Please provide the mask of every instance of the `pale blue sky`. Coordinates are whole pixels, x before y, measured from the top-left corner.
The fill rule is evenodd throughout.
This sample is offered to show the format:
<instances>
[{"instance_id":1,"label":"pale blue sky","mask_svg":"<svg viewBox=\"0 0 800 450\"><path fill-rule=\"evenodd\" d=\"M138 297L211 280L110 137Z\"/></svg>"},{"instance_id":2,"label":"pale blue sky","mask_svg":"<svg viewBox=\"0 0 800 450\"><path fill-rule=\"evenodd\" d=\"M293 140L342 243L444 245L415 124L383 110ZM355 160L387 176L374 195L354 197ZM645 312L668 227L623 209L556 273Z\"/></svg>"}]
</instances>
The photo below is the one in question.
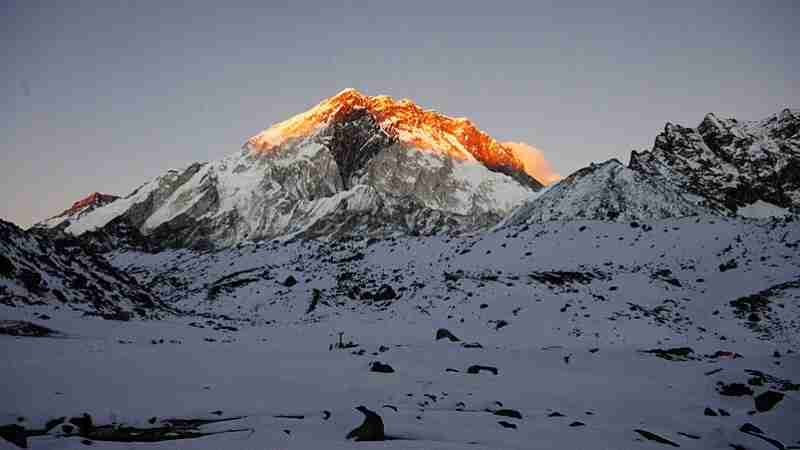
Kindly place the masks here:
<instances>
[{"instance_id":1,"label":"pale blue sky","mask_svg":"<svg viewBox=\"0 0 800 450\"><path fill-rule=\"evenodd\" d=\"M244 140L267 126L299 112L348 86L369 93L413 98L421 106L468 118L499 140L524 141L541 149L559 173L566 174L588 163L614 157L627 161L629 150L648 147L667 121L695 126L707 112L756 120L787 106L800 107L800 34L793 1L649 2L641 1L595 2L415 1L264 1L243 2L101 1L12 1L0 4L1 73L0 140L0 217L25 226L67 208L71 202L93 191L125 195L144 181L168 169L236 152Z\"/></svg>"}]
</instances>

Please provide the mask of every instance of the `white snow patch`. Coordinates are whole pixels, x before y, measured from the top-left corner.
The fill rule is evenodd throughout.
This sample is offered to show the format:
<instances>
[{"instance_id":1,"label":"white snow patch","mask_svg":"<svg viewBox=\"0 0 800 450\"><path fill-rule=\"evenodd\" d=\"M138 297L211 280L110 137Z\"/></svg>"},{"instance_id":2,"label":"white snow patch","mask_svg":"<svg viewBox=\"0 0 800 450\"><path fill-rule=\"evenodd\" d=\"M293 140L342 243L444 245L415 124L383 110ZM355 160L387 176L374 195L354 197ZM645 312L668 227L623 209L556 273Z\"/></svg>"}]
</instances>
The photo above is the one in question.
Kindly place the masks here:
<instances>
[{"instance_id":1,"label":"white snow patch","mask_svg":"<svg viewBox=\"0 0 800 450\"><path fill-rule=\"evenodd\" d=\"M789 210L759 199L758 201L744 207L740 207L737 211L737 215L749 218L758 218L781 217L786 216L790 214Z\"/></svg>"}]
</instances>

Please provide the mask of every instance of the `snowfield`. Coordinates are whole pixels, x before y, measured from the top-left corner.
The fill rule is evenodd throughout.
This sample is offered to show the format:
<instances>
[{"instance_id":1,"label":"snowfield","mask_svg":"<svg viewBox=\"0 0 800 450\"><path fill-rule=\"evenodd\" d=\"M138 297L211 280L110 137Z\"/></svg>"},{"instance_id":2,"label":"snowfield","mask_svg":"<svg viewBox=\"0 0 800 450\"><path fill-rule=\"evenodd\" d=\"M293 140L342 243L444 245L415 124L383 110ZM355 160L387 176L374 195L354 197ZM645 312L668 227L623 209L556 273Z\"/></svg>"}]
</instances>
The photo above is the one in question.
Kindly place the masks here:
<instances>
[{"instance_id":1,"label":"snowfield","mask_svg":"<svg viewBox=\"0 0 800 450\"><path fill-rule=\"evenodd\" d=\"M106 321L57 302L20 306L0 305L0 331L12 321L28 321L59 332L47 337L0 336L0 424L42 430L50 420L67 417L43 435L28 437L29 448L188 449L656 449L676 446L689 449L755 449L800 448L800 262L800 221L788 219L758 220L700 217L633 223L580 221L508 226L472 236L399 237L385 240L307 241L245 243L220 251L177 250L151 254L119 250L107 256L109 261L180 312L161 320ZM193 429L198 433L222 433L161 442L112 442L97 434L80 437L64 426L87 413L98 430L161 429L176 419L210 420ZM388 440L381 442L348 442L344 437L363 421L360 404L381 415ZM447 329L460 340L435 339L440 328ZM391 366L392 373L370 371L375 361ZM472 365L496 369L471 373ZM1 438L0 448L18 448ZM765 398L780 399L766 409Z\"/></svg>"}]
</instances>

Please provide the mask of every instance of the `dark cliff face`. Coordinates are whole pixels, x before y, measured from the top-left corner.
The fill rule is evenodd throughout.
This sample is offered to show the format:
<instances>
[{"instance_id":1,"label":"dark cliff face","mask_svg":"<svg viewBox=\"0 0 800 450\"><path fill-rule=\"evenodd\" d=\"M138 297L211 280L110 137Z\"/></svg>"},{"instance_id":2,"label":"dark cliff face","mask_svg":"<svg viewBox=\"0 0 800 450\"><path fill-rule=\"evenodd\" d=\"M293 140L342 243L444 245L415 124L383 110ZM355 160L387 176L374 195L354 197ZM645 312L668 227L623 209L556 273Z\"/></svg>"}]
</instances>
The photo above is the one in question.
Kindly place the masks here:
<instances>
[{"instance_id":1,"label":"dark cliff face","mask_svg":"<svg viewBox=\"0 0 800 450\"><path fill-rule=\"evenodd\" d=\"M366 109L351 109L337 117L335 121L330 125L320 137L333 156L336 162L341 179L343 189L350 189L353 184L353 180L364 168L370 159L382 150L397 143L396 139L383 132L376 120Z\"/></svg>"},{"instance_id":2,"label":"dark cliff face","mask_svg":"<svg viewBox=\"0 0 800 450\"><path fill-rule=\"evenodd\" d=\"M55 241L37 232L24 231L12 224L0 220L0 303L10 306L51 303L110 318L125 318L133 315L150 316L169 311L148 290L137 283L135 279L110 265L105 258L88 249L77 239L65 237Z\"/></svg>"},{"instance_id":3,"label":"dark cliff face","mask_svg":"<svg viewBox=\"0 0 800 450\"><path fill-rule=\"evenodd\" d=\"M643 174L661 177L692 193L706 198L732 214L739 208L760 200L785 208L800 209L800 116L787 109L764 120L756 122L741 122L734 119L721 119L709 113L696 129L668 124L663 132L657 136L652 151L632 152L629 167Z\"/></svg>"}]
</instances>

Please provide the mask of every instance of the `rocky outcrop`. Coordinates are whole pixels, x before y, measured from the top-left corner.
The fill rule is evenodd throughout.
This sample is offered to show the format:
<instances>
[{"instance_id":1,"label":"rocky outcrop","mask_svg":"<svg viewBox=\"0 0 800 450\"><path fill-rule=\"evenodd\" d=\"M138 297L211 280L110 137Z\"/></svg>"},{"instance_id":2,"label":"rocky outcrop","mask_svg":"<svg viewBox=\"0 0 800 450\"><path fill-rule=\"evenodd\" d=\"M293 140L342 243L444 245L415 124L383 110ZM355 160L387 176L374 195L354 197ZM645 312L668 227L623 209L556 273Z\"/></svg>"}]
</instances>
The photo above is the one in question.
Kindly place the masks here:
<instances>
[{"instance_id":1,"label":"rocky outcrop","mask_svg":"<svg viewBox=\"0 0 800 450\"><path fill-rule=\"evenodd\" d=\"M139 285L132 277L110 265L105 258L83 248L78 240L65 238L57 241L53 241L34 232L27 232L9 223L0 221L0 250L2 270L0 274L0 303L10 306L22 306L32 304L53 304L116 320L128 320L134 316L148 317L162 313L167 313L168 309L151 295L147 289Z\"/></svg>"},{"instance_id":2,"label":"rocky outcrop","mask_svg":"<svg viewBox=\"0 0 800 450\"><path fill-rule=\"evenodd\" d=\"M723 119L709 113L696 129L667 123L663 132L657 136L652 150L631 153L630 168L640 173L665 180L680 188L702 197L712 206L734 214L740 208L760 200L779 207L797 210L800 206L800 113L787 109L760 121L745 122L734 119Z\"/></svg>"}]
</instances>

